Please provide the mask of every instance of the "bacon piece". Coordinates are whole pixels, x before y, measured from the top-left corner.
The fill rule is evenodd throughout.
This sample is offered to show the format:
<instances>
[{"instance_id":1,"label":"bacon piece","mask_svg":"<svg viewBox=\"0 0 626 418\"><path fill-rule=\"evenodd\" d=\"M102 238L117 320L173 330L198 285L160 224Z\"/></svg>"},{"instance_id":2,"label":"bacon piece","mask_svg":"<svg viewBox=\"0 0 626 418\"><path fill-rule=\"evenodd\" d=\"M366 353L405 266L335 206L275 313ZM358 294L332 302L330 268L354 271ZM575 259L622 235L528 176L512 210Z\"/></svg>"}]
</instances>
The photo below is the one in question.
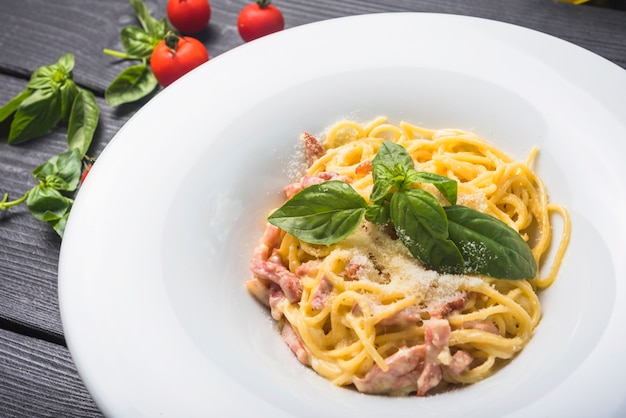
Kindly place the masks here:
<instances>
[{"instance_id":1,"label":"bacon piece","mask_svg":"<svg viewBox=\"0 0 626 418\"><path fill-rule=\"evenodd\" d=\"M307 276L310 277L315 277L318 273L320 267L322 263L321 260L311 260L302 264L296 268L295 274L299 277Z\"/></svg>"},{"instance_id":2,"label":"bacon piece","mask_svg":"<svg viewBox=\"0 0 626 418\"><path fill-rule=\"evenodd\" d=\"M371 160L366 160L362 162L355 168L355 174L359 176L364 176L372 172L373 167L372 164Z\"/></svg>"},{"instance_id":3,"label":"bacon piece","mask_svg":"<svg viewBox=\"0 0 626 418\"><path fill-rule=\"evenodd\" d=\"M416 383L419 372L419 365L424 361L425 351L425 345L417 345L415 346L402 348L392 355L385 359L385 363L389 366L388 371L383 371L377 364L368 371L363 378L354 377L353 381L358 391L363 393L400 396L408 394L415 391L417 387Z\"/></svg>"},{"instance_id":4,"label":"bacon piece","mask_svg":"<svg viewBox=\"0 0 626 418\"><path fill-rule=\"evenodd\" d=\"M446 367L446 369L450 375L454 376L458 376L466 370L467 370L473 361L471 354L463 350L459 350L451 357L450 362Z\"/></svg>"},{"instance_id":5,"label":"bacon piece","mask_svg":"<svg viewBox=\"0 0 626 418\"><path fill-rule=\"evenodd\" d=\"M266 260L268 259L273 249L279 247L281 242L282 236L282 230L279 228L269 223L267 223L262 237L258 246L254 250L252 259Z\"/></svg>"},{"instance_id":6,"label":"bacon piece","mask_svg":"<svg viewBox=\"0 0 626 418\"><path fill-rule=\"evenodd\" d=\"M356 256L351 259L348 263L345 269L344 276L345 280L351 281L360 280L360 273L362 269L366 267L369 260L365 256L361 255L362 256Z\"/></svg>"},{"instance_id":7,"label":"bacon piece","mask_svg":"<svg viewBox=\"0 0 626 418\"><path fill-rule=\"evenodd\" d=\"M444 318L451 314L452 312L460 310L464 308L469 298L468 293L469 292L463 291L458 293L458 297L447 301L429 311L431 317Z\"/></svg>"},{"instance_id":8,"label":"bacon piece","mask_svg":"<svg viewBox=\"0 0 626 418\"><path fill-rule=\"evenodd\" d=\"M333 285L331 281L324 275L321 279L319 284L315 290L311 301L311 305L314 310L321 310L325 305L328 300L331 293L333 289Z\"/></svg>"},{"instance_id":9,"label":"bacon piece","mask_svg":"<svg viewBox=\"0 0 626 418\"><path fill-rule=\"evenodd\" d=\"M383 319L378 324L383 326L404 325L416 324L427 318L442 318L446 317L451 313L464 307L467 302L468 298L467 292L460 292L458 297L447 301L436 307L428 310L417 306L410 306L399 311L389 317Z\"/></svg>"},{"instance_id":10,"label":"bacon piece","mask_svg":"<svg viewBox=\"0 0 626 418\"><path fill-rule=\"evenodd\" d=\"M250 268L256 278L272 282L280 286L281 289L291 303L300 301L302 294L302 285L299 277L292 273L281 263L275 261L275 257L271 257L267 261L256 259L251 260Z\"/></svg>"},{"instance_id":11,"label":"bacon piece","mask_svg":"<svg viewBox=\"0 0 626 418\"><path fill-rule=\"evenodd\" d=\"M270 308L270 311L272 318L278 321L282 318L283 314L279 306L282 301L286 299L283 291L278 285L274 283L270 283L269 290L269 299L268 303Z\"/></svg>"},{"instance_id":12,"label":"bacon piece","mask_svg":"<svg viewBox=\"0 0 626 418\"><path fill-rule=\"evenodd\" d=\"M451 331L448 321L443 319L431 319L425 322L425 358L424 367L417 381L417 395L422 396L441 382L442 376L441 364L449 364L451 358L448 345Z\"/></svg>"},{"instance_id":13,"label":"bacon piece","mask_svg":"<svg viewBox=\"0 0 626 418\"><path fill-rule=\"evenodd\" d=\"M325 153L324 149L318 139L310 133L304 132L301 136L304 144L304 148L305 154L307 160L307 164L309 167L319 158Z\"/></svg>"},{"instance_id":14,"label":"bacon piece","mask_svg":"<svg viewBox=\"0 0 626 418\"><path fill-rule=\"evenodd\" d=\"M282 338L296 356L299 361L303 364L307 366L311 366L310 356L308 351L298 335L289 323L285 322L282 328L281 333Z\"/></svg>"},{"instance_id":15,"label":"bacon piece","mask_svg":"<svg viewBox=\"0 0 626 418\"><path fill-rule=\"evenodd\" d=\"M484 331L495 334L499 334L499 330L496 325L492 322L488 320L477 320L473 321L470 321L463 324L464 329L470 328L468 329L476 329Z\"/></svg>"},{"instance_id":16,"label":"bacon piece","mask_svg":"<svg viewBox=\"0 0 626 418\"><path fill-rule=\"evenodd\" d=\"M320 172L314 176L306 174L302 178L299 182L293 183L288 185L283 188L284 192L288 199L292 198L296 194L300 191L310 186L323 183L323 182L331 180L337 180L347 182L345 183L349 183L353 180L349 177L345 176L332 172Z\"/></svg>"}]
</instances>

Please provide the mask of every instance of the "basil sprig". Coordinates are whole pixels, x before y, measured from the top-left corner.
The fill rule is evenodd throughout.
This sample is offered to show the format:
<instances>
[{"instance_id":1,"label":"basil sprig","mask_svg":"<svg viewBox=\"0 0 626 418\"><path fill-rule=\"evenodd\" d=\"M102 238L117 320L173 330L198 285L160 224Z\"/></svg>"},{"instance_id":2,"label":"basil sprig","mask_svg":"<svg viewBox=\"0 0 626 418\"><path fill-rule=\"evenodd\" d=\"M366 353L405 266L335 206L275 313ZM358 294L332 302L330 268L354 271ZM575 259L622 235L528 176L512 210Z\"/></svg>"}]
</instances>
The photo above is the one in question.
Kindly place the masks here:
<instances>
[{"instance_id":1,"label":"basil sprig","mask_svg":"<svg viewBox=\"0 0 626 418\"><path fill-rule=\"evenodd\" d=\"M435 174L415 170L413 160L403 146L390 142L384 142L372 162L372 173L374 182L369 205L349 184L339 181L330 181L308 187L299 192L268 217L268 221L305 242L316 244L331 245L347 237L359 226L363 218L378 225L392 224L399 240L420 263L441 273L460 274L464 273L479 274L501 279L533 279L537 273L537 265L529 246L515 230L496 218L470 208L456 204L457 196L457 183L452 179ZM419 187L423 183L432 184L451 205L442 206L434 195Z\"/></svg>"},{"instance_id":2,"label":"basil sprig","mask_svg":"<svg viewBox=\"0 0 626 418\"><path fill-rule=\"evenodd\" d=\"M105 99L108 104L113 107L139 100L151 94L158 86L158 82L149 65L149 60L155 47L166 35L171 29L164 17L158 20L151 15L143 0L130 0L141 27L132 25L122 28L120 32L120 40L124 51L117 51L105 48L102 53L110 56L126 60L136 60L142 63L130 66L121 72L105 90Z\"/></svg>"},{"instance_id":3,"label":"basil sprig","mask_svg":"<svg viewBox=\"0 0 626 418\"><path fill-rule=\"evenodd\" d=\"M0 124L10 122L8 133L8 144L18 144L42 136L62 122L67 123L67 151L54 156L33 170L32 175L39 183L18 199L10 200L7 192L0 200L0 211L25 203L34 217L51 225L61 238L74 200L66 195L75 191L79 183L83 166L91 159L86 154L92 142L99 120L100 110L93 93L78 86L73 80L74 55L66 54L59 59L57 63L39 68L33 72L25 88L0 109Z\"/></svg>"}]
</instances>

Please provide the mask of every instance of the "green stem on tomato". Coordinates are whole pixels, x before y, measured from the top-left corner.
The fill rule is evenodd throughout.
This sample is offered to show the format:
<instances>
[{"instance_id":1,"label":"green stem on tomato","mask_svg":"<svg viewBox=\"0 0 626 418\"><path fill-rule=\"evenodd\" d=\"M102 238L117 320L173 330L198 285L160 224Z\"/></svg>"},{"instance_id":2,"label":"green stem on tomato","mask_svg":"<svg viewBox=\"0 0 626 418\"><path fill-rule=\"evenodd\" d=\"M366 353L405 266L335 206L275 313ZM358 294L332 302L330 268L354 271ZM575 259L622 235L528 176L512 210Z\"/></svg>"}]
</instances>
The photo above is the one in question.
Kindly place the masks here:
<instances>
[{"instance_id":1,"label":"green stem on tomato","mask_svg":"<svg viewBox=\"0 0 626 418\"><path fill-rule=\"evenodd\" d=\"M2 201L0 201L0 210L5 210L9 208L9 207L16 206L26 201L28 197L30 191L28 191L20 198L12 201L8 201L8 197L9 197L8 193L5 193L3 197Z\"/></svg>"},{"instance_id":2,"label":"green stem on tomato","mask_svg":"<svg viewBox=\"0 0 626 418\"><path fill-rule=\"evenodd\" d=\"M271 0L257 0L256 2L259 7L260 8L264 8L270 5L271 4Z\"/></svg>"},{"instance_id":3,"label":"green stem on tomato","mask_svg":"<svg viewBox=\"0 0 626 418\"><path fill-rule=\"evenodd\" d=\"M179 36L175 33L171 31L168 31L164 38L165 44L172 53L175 54L177 50L179 41Z\"/></svg>"}]
</instances>

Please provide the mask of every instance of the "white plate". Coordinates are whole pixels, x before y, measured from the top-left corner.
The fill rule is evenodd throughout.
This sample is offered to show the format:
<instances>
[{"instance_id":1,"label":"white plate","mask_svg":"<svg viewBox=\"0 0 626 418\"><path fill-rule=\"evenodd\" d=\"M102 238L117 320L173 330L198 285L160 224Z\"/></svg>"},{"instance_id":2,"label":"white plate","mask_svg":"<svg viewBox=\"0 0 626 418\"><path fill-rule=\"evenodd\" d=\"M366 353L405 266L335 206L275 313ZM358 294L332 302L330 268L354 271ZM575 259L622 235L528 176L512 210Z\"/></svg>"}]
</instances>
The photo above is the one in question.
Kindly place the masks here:
<instances>
[{"instance_id":1,"label":"white plate","mask_svg":"<svg viewBox=\"0 0 626 418\"><path fill-rule=\"evenodd\" d=\"M101 155L76 200L63 241L59 266L60 307L67 343L83 380L100 408L109 416L181 417L208 416L422 416L608 416L626 413L626 261L626 187L626 71L592 53L550 36L511 25L467 17L430 14L378 14L330 20L285 31L236 48L192 72L154 98L123 127ZM364 121L380 114L433 128L452 127L473 130L520 160L536 145L542 149L537 166L554 201L567 205L572 213L573 236L559 280L543 294L544 317L530 344L511 364L487 380L455 392L432 397L396 399L363 395L333 386L298 363L278 335L267 313L245 292L249 259L259 238L267 211L279 203L282 186L289 181L291 155L302 131L317 133L343 117L352 116Z\"/></svg>"}]
</instances>

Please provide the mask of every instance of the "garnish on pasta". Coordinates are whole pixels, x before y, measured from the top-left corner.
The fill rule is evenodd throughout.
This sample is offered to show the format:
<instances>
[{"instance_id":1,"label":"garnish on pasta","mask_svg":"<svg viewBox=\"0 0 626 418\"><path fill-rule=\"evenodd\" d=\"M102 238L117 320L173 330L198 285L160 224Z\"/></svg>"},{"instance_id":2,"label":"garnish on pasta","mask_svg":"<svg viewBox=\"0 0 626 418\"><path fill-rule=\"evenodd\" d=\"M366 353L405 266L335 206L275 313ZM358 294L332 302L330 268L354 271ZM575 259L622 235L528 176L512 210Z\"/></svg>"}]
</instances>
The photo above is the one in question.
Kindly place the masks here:
<instances>
[{"instance_id":1,"label":"garnish on pasta","mask_svg":"<svg viewBox=\"0 0 626 418\"><path fill-rule=\"evenodd\" d=\"M554 281L569 241L570 221L566 208L549 202L545 187L530 165L538 150L533 149L527 162L517 162L473 133L454 129L430 130L404 122L394 125L381 117L366 125L347 120L330 127L322 141L307 133L302 135L308 167L300 180L285 187L286 202L269 215L265 231L250 261L253 278L245 283L249 291L261 302L268 306L283 338L299 360L336 385L351 387L363 393L396 396L415 394L422 396L484 379L506 364L527 344L542 315L538 292ZM551 213L562 216L563 230L548 274L542 278L540 266L552 240Z\"/></svg>"}]
</instances>

